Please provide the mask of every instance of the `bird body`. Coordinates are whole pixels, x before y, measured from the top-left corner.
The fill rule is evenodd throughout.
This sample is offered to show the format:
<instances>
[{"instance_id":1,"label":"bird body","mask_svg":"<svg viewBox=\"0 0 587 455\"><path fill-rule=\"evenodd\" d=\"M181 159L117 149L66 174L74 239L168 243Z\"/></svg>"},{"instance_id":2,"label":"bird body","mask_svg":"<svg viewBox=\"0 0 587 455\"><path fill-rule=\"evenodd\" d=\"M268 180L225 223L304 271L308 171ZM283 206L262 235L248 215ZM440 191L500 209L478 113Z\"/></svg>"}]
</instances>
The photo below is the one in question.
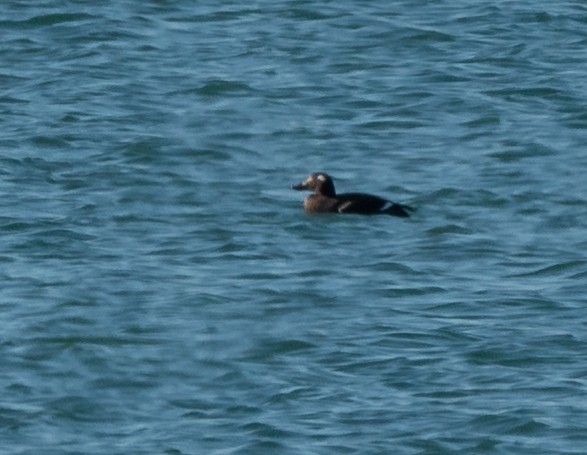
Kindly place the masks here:
<instances>
[{"instance_id":1,"label":"bird body","mask_svg":"<svg viewBox=\"0 0 587 455\"><path fill-rule=\"evenodd\" d=\"M367 215L376 214L386 214L401 217L410 217L409 211L413 211L413 209L407 205L396 203L374 195L363 193L350 193L336 194L332 179L328 174L321 172L309 174L307 179L300 183L292 186L293 190L307 190L314 191L314 194L308 196L304 201L304 208L305 212L310 214L321 213L350 213Z\"/></svg>"}]
</instances>

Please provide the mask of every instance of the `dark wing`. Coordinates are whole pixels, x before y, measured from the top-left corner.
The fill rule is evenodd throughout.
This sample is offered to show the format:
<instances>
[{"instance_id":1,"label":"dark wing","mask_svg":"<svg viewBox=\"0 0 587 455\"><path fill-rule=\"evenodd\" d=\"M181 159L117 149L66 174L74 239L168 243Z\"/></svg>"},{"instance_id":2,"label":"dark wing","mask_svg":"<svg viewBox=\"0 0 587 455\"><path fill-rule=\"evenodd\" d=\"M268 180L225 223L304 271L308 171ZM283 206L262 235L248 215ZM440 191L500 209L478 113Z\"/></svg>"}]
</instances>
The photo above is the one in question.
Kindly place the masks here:
<instances>
[{"instance_id":1,"label":"dark wing","mask_svg":"<svg viewBox=\"0 0 587 455\"><path fill-rule=\"evenodd\" d=\"M341 213L374 214L381 213L388 201L377 196L360 193L345 193L337 196L338 202L337 210Z\"/></svg>"},{"instance_id":2,"label":"dark wing","mask_svg":"<svg viewBox=\"0 0 587 455\"><path fill-rule=\"evenodd\" d=\"M372 214L387 214L400 217L409 217L409 210L413 210L410 207L400 204L372 195L360 193L346 193L337 196L338 202L337 209L339 213Z\"/></svg>"}]
</instances>

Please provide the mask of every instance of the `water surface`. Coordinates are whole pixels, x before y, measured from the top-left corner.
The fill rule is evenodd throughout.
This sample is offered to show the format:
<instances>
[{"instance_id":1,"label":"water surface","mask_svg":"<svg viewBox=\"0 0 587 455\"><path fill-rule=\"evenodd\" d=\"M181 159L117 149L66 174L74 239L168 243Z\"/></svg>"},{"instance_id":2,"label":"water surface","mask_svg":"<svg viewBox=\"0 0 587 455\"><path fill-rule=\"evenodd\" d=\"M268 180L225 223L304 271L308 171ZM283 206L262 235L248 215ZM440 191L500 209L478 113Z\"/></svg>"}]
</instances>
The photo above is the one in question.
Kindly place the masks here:
<instances>
[{"instance_id":1,"label":"water surface","mask_svg":"<svg viewBox=\"0 0 587 455\"><path fill-rule=\"evenodd\" d=\"M1 367L0 433L6 453L329 454L582 453L587 443L585 276L587 97L586 73L587 7L570 0L547 6L533 2L315 2L110 2L46 1L33 5L9 0L1 11L0 130L0 275ZM413 218L304 215L301 195L288 188L312 171L329 171L340 191L366 191L416 206Z\"/></svg>"}]
</instances>

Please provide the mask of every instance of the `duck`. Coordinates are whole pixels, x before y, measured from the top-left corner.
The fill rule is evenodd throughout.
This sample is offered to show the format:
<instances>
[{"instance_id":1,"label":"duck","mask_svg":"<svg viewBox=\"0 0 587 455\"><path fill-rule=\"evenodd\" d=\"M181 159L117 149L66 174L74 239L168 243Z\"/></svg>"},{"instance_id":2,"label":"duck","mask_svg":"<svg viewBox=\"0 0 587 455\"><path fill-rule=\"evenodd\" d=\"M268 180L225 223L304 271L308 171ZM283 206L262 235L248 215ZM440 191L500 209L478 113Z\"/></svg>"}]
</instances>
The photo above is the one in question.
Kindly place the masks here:
<instances>
[{"instance_id":1,"label":"duck","mask_svg":"<svg viewBox=\"0 0 587 455\"><path fill-rule=\"evenodd\" d=\"M334 185L332 177L324 172L313 172L305 180L297 184L291 185L291 189L299 191L307 190L315 192L304 199L304 211L309 214L325 213L358 214L364 215L385 214L405 218L410 216L410 212L415 211L412 207L385 199L378 196L364 193L349 193L337 194Z\"/></svg>"}]
</instances>

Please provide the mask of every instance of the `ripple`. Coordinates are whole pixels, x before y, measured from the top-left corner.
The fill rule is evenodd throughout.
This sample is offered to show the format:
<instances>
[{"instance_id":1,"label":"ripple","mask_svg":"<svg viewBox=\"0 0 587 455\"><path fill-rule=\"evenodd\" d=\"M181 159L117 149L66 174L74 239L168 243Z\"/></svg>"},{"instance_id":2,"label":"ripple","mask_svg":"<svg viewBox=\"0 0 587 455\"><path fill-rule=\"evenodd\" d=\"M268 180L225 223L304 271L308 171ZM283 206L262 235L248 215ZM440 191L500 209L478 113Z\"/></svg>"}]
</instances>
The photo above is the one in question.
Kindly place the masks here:
<instances>
[{"instance_id":1,"label":"ripple","mask_svg":"<svg viewBox=\"0 0 587 455\"><path fill-rule=\"evenodd\" d=\"M510 275L513 277L528 277L567 276L570 272L579 273L586 273L585 266L587 265L587 261L581 260L575 260L560 263L545 267L540 268L532 271L520 274Z\"/></svg>"},{"instance_id":2,"label":"ripple","mask_svg":"<svg viewBox=\"0 0 587 455\"><path fill-rule=\"evenodd\" d=\"M433 236L441 236L447 234L451 234L470 235L475 232L465 227L454 224L447 224L449 225L440 226L429 229L427 233Z\"/></svg>"},{"instance_id":3,"label":"ripple","mask_svg":"<svg viewBox=\"0 0 587 455\"><path fill-rule=\"evenodd\" d=\"M25 20L9 21L3 21L3 27L9 26L20 27L24 26L41 27L57 25L65 23L76 23L82 21L90 21L96 19L98 16L82 13L51 13L47 14L37 15Z\"/></svg>"},{"instance_id":4,"label":"ripple","mask_svg":"<svg viewBox=\"0 0 587 455\"><path fill-rule=\"evenodd\" d=\"M227 95L234 96L238 95L242 96L249 95L253 89L247 84L237 81L233 81L218 79L214 80L210 80L195 90L195 93L199 95L213 97Z\"/></svg>"},{"instance_id":5,"label":"ripple","mask_svg":"<svg viewBox=\"0 0 587 455\"><path fill-rule=\"evenodd\" d=\"M419 296L428 295L442 293L446 291L443 287L419 287L413 288L399 287L397 288L388 288L382 291L382 295L389 297L400 298L398 297Z\"/></svg>"}]
</instances>

